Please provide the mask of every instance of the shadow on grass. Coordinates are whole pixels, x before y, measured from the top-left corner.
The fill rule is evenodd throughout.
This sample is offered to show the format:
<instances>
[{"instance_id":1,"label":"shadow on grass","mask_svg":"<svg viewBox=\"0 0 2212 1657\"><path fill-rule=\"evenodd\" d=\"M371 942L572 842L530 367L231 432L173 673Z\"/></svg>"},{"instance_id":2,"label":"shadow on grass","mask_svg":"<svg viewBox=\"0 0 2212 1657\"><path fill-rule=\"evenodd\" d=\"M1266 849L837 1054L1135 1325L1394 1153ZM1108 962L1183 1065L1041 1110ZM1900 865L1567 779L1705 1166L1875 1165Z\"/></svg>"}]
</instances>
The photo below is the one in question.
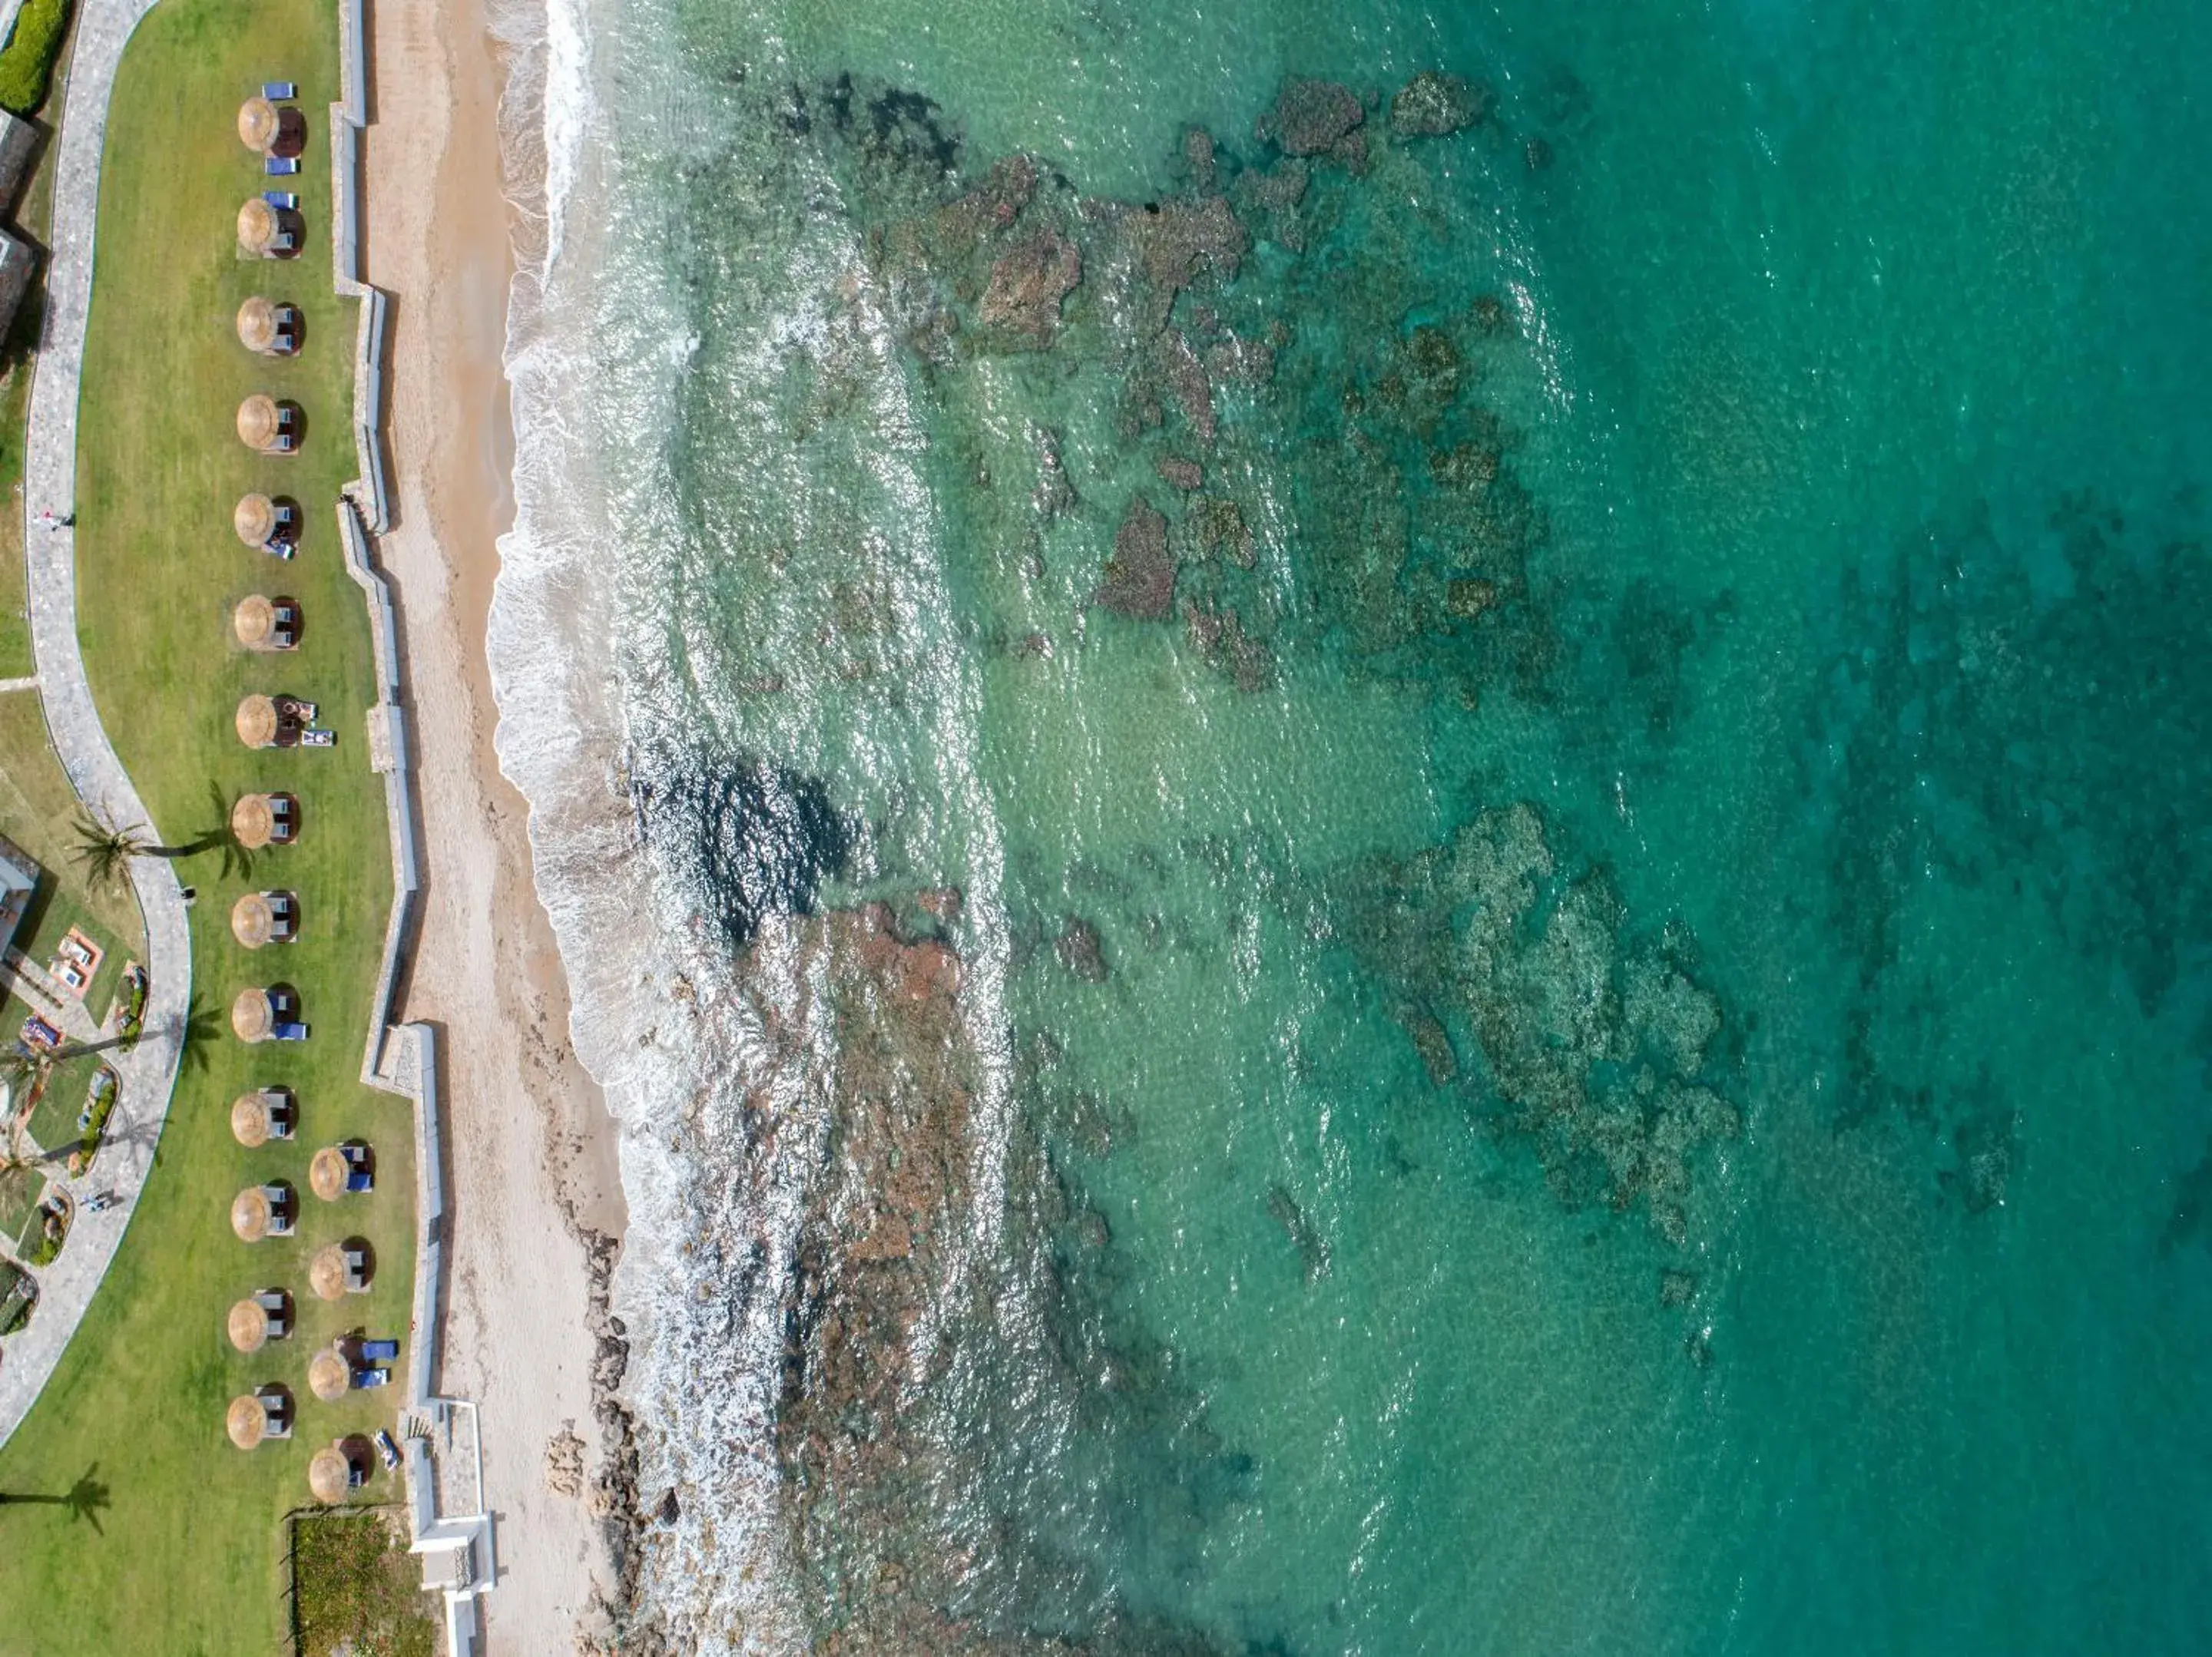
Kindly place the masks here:
<instances>
[{"instance_id":1,"label":"shadow on grass","mask_svg":"<svg viewBox=\"0 0 2212 1657\"><path fill-rule=\"evenodd\" d=\"M80 1520L89 1523L95 1533L104 1534L99 1514L113 1505L110 1487L97 1477L98 1466L93 1463L66 1493L56 1495L0 1492L0 1505L43 1505L65 1508L72 1523Z\"/></svg>"}]
</instances>

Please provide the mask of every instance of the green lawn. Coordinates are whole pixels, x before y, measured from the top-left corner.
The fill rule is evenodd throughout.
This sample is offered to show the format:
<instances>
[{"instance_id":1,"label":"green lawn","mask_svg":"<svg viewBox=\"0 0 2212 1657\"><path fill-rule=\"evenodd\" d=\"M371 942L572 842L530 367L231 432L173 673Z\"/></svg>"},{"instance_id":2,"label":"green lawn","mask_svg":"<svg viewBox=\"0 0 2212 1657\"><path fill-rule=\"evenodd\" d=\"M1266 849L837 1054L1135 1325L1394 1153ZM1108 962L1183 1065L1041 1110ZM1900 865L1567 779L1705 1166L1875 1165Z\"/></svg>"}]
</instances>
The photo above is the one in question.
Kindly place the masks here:
<instances>
[{"instance_id":1,"label":"green lawn","mask_svg":"<svg viewBox=\"0 0 2212 1657\"><path fill-rule=\"evenodd\" d=\"M0 1495L51 1496L94 1489L101 1501L9 1505L0 1569L0 1653L276 1653L283 1645L283 1514L305 1502L307 1457L336 1434L391 1424L400 1388L321 1405L305 1392L307 1356L341 1330L405 1335L411 1272L411 1120L406 1102L363 1089L356 1077L391 889L381 785L368 768L362 719L374 685L366 611L340 561L331 503L355 464L349 426L354 308L331 294L327 104L337 95L336 15L313 0L167 0L146 17L124 60L112 106L81 425L77 532L81 628L94 692L111 736L165 837L185 838L202 827L210 790L286 787L303 799L302 841L264 854L253 882L301 895L302 940L249 955L230 938L228 910L244 884L206 856L182 871L200 890L193 913L196 997L224 1026L181 1079L143 1204L105 1285L33 1413L0 1454ZM304 256L288 264L241 261L232 240L237 205L265 182L232 130L240 97L274 77L298 81L313 134L296 187L308 227ZM286 691L317 701L339 744L333 751L247 753L230 731L235 701L249 690ZM239 987L274 980L298 986L314 1036L305 1046L246 1049L228 1035L227 1008ZM239 597L254 591L296 596L307 615L304 647L291 659L247 657L233 644L228 616ZM288 566L244 549L229 532L232 503L255 487L301 501L308 526L301 555ZM233 1394L267 1380L289 1383L301 1399L295 1437L241 1455L223 1437L222 1409ZM298 1090L304 1120L295 1144L248 1153L228 1136L228 1102L244 1088L276 1081ZM251 1359L233 1353L222 1335L225 1309L242 1294L278 1284L301 1296L300 1332ZM307 1161L317 1146L357 1133L378 1148L378 1192L334 1210L306 1195ZM231 431L236 403L256 389L297 400L307 415L304 454L281 459L249 455ZM374 1292L328 1308L306 1294L306 1260L319 1244L357 1233L374 1243L380 1268ZM303 1193L299 1234L250 1247L232 1238L226 1211L241 1184L288 1178ZM237 303L255 290L302 307L307 349L291 363L248 356L231 329ZM396 1484L380 1475L364 1496L392 1501Z\"/></svg>"},{"instance_id":2,"label":"green lawn","mask_svg":"<svg viewBox=\"0 0 2212 1657\"><path fill-rule=\"evenodd\" d=\"M43 320L43 288L33 284L0 348L0 677L21 677L32 671L27 623L25 618L21 504L20 496L31 358ZM14 209L14 224L42 246L50 225L55 146L48 140ZM46 102L38 116L51 129L59 115L76 21L72 11L69 33L57 62ZM0 766L13 759L13 751L0 748Z\"/></svg>"}]
</instances>

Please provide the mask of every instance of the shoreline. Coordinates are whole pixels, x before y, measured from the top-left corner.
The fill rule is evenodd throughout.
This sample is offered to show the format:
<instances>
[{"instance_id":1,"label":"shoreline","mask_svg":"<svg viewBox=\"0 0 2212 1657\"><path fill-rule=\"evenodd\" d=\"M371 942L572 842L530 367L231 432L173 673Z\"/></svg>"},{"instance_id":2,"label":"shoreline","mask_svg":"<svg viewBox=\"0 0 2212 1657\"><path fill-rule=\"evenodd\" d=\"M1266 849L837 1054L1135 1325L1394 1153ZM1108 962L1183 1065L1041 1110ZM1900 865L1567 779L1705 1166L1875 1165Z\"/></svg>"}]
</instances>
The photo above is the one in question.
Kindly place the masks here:
<instances>
[{"instance_id":1,"label":"shoreline","mask_svg":"<svg viewBox=\"0 0 2212 1657\"><path fill-rule=\"evenodd\" d=\"M507 70L480 0L374 9L362 235L366 278L392 295L386 440L393 522L379 540L402 616L419 803L424 923L394 1017L441 1028L452 1201L442 1389L477 1399L483 1415L485 1503L501 1517L498 1587L481 1601L490 1649L538 1654L593 1647L611 1633L605 1606L617 1588L609 1509L586 1471L610 1465L611 1386L619 1375L622 1347L607 1325L605 1284L626 1220L606 1106L570 1048L567 981L532 875L526 803L500 771L492 743L497 716L483 646L501 532L512 519L512 436L503 363L514 213L502 188L497 113Z\"/></svg>"}]
</instances>

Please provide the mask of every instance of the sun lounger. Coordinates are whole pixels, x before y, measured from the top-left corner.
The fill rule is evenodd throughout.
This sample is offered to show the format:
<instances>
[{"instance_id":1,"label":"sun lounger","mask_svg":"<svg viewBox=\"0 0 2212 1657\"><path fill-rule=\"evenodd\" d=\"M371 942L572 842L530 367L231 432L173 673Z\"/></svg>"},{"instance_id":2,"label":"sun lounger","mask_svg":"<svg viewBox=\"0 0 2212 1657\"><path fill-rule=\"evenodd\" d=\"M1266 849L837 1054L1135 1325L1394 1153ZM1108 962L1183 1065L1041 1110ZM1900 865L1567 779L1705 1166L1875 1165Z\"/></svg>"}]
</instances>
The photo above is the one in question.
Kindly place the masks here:
<instances>
[{"instance_id":1,"label":"sun lounger","mask_svg":"<svg viewBox=\"0 0 2212 1657\"><path fill-rule=\"evenodd\" d=\"M264 160L264 173L268 176L295 176L301 170L300 160L295 157L267 156Z\"/></svg>"},{"instance_id":2,"label":"sun lounger","mask_svg":"<svg viewBox=\"0 0 2212 1657\"><path fill-rule=\"evenodd\" d=\"M273 101L293 100L296 96L295 84L288 81L266 82L262 85L262 96Z\"/></svg>"},{"instance_id":3,"label":"sun lounger","mask_svg":"<svg viewBox=\"0 0 2212 1657\"><path fill-rule=\"evenodd\" d=\"M42 1018L33 1015L26 1018L21 1029L21 1038L27 1045L48 1050L57 1049L62 1045L63 1036L60 1030Z\"/></svg>"},{"instance_id":4,"label":"sun lounger","mask_svg":"<svg viewBox=\"0 0 2212 1657\"><path fill-rule=\"evenodd\" d=\"M365 1363L378 1364L393 1363L398 1356L399 1344L397 1339L365 1340L362 1344L361 1356Z\"/></svg>"},{"instance_id":5,"label":"sun lounger","mask_svg":"<svg viewBox=\"0 0 2212 1657\"><path fill-rule=\"evenodd\" d=\"M285 211L297 211L300 198L295 192L283 191L264 191L262 198L270 207Z\"/></svg>"},{"instance_id":6,"label":"sun lounger","mask_svg":"<svg viewBox=\"0 0 2212 1657\"><path fill-rule=\"evenodd\" d=\"M386 1470L396 1470L400 1464L400 1454L388 1430L380 1428L372 1438Z\"/></svg>"},{"instance_id":7,"label":"sun lounger","mask_svg":"<svg viewBox=\"0 0 2212 1657\"><path fill-rule=\"evenodd\" d=\"M309 1026L303 1023L277 1023L273 1028L272 1039L280 1041L306 1041L309 1036Z\"/></svg>"},{"instance_id":8,"label":"sun lounger","mask_svg":"<svg viewBox=\"0 0 2212 1657\"><path fill-rule=\"evenodd\" d=\"M352 1369L349 1375L349 1386L355 1389L367 1389L382 1387L389 1383L391 1372L387 1367L374 1367Z\"/></svg>"},{"instance_id":9,"label":"sun lounger","mask_svg":"<svg viewBox=\"0 0 2212 1657\"><path fill-rule=\"evenodd\" d=\"M374 1176L366 1171L357 1171L349 1174L345 1188L348 1193L365 1193L374 1191Z\"/></svg>"},{"instance_id":10,"label":"sun lounger","mask_svg":"<svg viewBox=\"0 0 2212 1657\"><path fill-rule=\"evenodd\" d=\"M311 729L301 731L299 745L317 748L333 748L335 744L335 732L326 729Z\"/></svg>"}]
</instances>

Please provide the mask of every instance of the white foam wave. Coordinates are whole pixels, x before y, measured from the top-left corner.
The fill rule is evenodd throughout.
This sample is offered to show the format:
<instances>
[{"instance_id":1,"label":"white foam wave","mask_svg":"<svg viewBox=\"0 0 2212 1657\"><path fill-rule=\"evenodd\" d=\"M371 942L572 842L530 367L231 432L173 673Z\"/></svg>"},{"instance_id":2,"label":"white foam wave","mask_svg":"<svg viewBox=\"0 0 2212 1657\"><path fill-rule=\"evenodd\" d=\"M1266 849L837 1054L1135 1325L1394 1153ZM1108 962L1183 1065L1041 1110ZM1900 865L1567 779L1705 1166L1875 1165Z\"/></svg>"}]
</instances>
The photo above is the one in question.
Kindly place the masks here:
<instances>
[{"instance_id":1,"label":"white foam wave","mask_svg":"<svg viewBox=\"0 0 2212 1657\"><path fill-rule=\"evenodd\" d=\"M535 878L570 978L573 1040L617 1120L629 1226L614 1294L633 1351L624 1391L639 1426L642 1489L678 1492L680 1518L647 1538L643 1599L682 1649L797 1651L805 1642L781 1546L772 1433L783 1351L781 1300L808 1189L830 1156L826 1053L793 1066L752 1013L696 895L648 854L629 787L629 757L672 730L743 730L723 642L702 627L668 628L660 596L686 538L668 447L700 343L670 255L686 244L679 194L665 184L700 142L705 100L675 55L672 9L663 0L624 4L617 27L591 0L552 0L498 20L514 70L501 112L509 180L523 219L507 355L515 433L515 525L503 539L488 639L501 768L528 800ZM971 935L963 1010L982 1066L975 1212L1002 1213L1006 942L997 818L975 756L981 694L959 651L945 648L909 662L915 728L860 744L861 768L926 761L911 792L931 798L969 892ZM918 634L948 641L957 634L934 554L940 531L918 460L927 443L906 399L890 323L863 296L844 312L864 337L875 482L892 507L885 559L893 610ZM752 325L731 395L773 378L777 352L827 349L828 309L803 301ZM821 998L820 966L771 929L755 954L750 992L787 1017ZM785 291L825 296L858 249L827 217L789 252ZM749 1119L771 1123L766 1148L748 1144ZM805 499L799 478L757 481ZM810 753L768 756L805 767Z\"/></svg>"}]
</instances>

